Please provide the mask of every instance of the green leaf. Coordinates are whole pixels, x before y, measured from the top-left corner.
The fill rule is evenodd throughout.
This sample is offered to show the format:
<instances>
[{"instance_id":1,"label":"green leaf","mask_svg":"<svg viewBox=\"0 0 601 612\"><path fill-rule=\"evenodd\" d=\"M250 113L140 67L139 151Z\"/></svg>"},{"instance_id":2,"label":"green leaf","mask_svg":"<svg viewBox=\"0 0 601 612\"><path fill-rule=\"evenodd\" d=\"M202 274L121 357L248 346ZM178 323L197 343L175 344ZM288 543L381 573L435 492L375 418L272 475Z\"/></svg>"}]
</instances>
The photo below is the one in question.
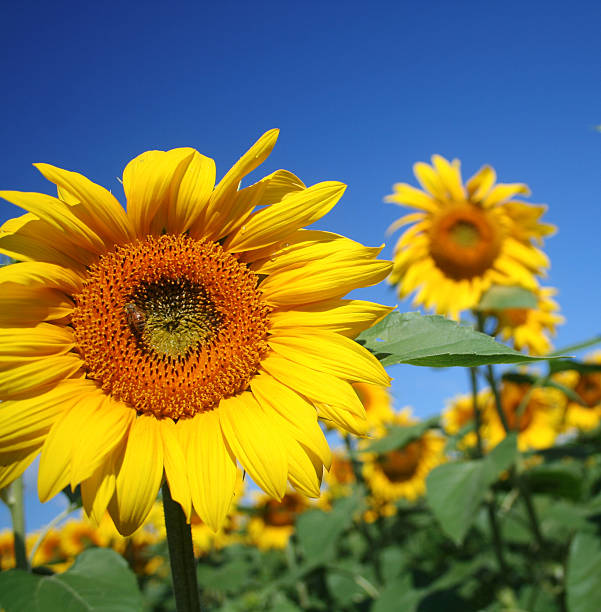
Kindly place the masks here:
<instances>
[{"instance_id":1,"label":"green leaf","mask_svg":"<svg viewBox=\"0 0 601 612\"><path fill-rule=\"evenodd\" d=\"M515 286L505 286L493 285L490 289L486 291L476 309L482 311L486 311L510 309L516 308L533 309L537 307L538 303L537 299L534 293L530 290Z\"/></svg>"},{"instance_id":2,"label":"green leaf","mask_svg":"<svg viewBox=\"0 0 601 612\"><path fill-rule=\"evenodd\" d=\"M360 501L358 494L349 497L338 499L330 513L315 509L304 513L297 519L296 532L300 547L304 554L306 562L313 564L323 563L334 557L336 553L335 549L337 540L352 523L354 513L358 510Z\"/></svg>"},{"instance_id":3,"label":"green leaf","mask_svg":"<svg viewBox=\"0 0 601 612\"><path fill-rule=\"evenodd\" d=\"M550 374L567 370L575 370L582 374L587 374L599 372L601 371L601 364L597 363L579 361L575 360L561 359L549 362L549 366Z\"/></svg>"},{"instance_id":4,"label":"green leaf","mask_svg":"<svg viewBox=\"0 0 601 612\"><path fill-rule=\"evenodd\" d=\"M569 612L599 612L599 594L601 590L601 542L591 534L577 533L571 543L568 557L566 583L567 605Z\"/></svg>"},{"instance_id":5,"label":"green leaf","mask_svg":"<svg viewBox=\"0 0 601 612\"><path fill-rule=\"evenodd\" d=\"M384 453L396 449L401 449L414 440L422 436L425 431L439 425L439 417L433 417L429 419L411 426L403 427L396 426L390 427L389 432L386 436L371 443L365 450L367 452Z\"/></svg>"},{"instance_id":6,"label":"green leaf","mask_svg":"<svg viewBox=\"0 0 601 612\"><path fill-rule=\"evenodd\" d=\"M7 612L67 612L131 612L142 609L142 598L138 588L136 578L124 559L114 551L107 549L89 549L80 554L72 567L64 573L50 576L35 575L19 570L14 570L0 573L0 606Z\"/></svg>"},{"instance_id":7,"label":"green leaf","mask_svg":"<svg viewBox=\"0 0 601 612\"><path fill-rule=\"evenodd\" d=\"M421 315L417 313L403 313L393 312L374 326L361 333L357 340L377 356L385 366L400 363L433 367L444 367L457 366L468 367L500 363L523 363L547 359L524 355L503 344L497 342L487 335L438 315Z\"/></svg>"},{"instance_id":8,"label":"green leaf","mask_svg":"<svg viewBox=\"0 0 601 612\"><path fill-rule=\"evenodd\" d=\"M561 497L577 501L581 499L582 493L583 472L581 464L574 462L570 463L560 462L534 466L522 475L527 481L531 490L536 493L545 493L555 497Z\"/></svg>"},{"instance_id":9,"label":"green leaf","mask_svg":"<svg viewBox=\"0 0 601 612\"><path fill-rule=\"evenodd\" d=\"M405 575L386 585L372 607L370 612L389 612L395 610L406 612L414 612L416 611L420 601L425 595L425 591L413 589L410 576Z\"/></svg>"},{"instance_id":10,"label":"green leaf","mask_svg":"<svg viewBox=\"0 0 601 612\"><path fill-rule=\"evenodd\" d=\"M476 511L484 499L490 485L497 480L500 473L510 467L517 456L516 433L509 434L486 458L469 461L447 463L437 467L429 474L426 480L427 487L426 498L435 516L446 534L459 546L462 542L476 516Z\"/></svg>"},{"instance_id":11,"label":"green leaf","mask_svg":"<svg viewBox=\"0 0 601 612\"><path fill-rule=\"evenodd\" d=\"M244 559L235 559L221 566L213 567L208 565L200 564L197 569L198 582L201 586L219 591L232 593L239 591L248 581L252 571L251 564Z\"/></svg>"}]
</instances>

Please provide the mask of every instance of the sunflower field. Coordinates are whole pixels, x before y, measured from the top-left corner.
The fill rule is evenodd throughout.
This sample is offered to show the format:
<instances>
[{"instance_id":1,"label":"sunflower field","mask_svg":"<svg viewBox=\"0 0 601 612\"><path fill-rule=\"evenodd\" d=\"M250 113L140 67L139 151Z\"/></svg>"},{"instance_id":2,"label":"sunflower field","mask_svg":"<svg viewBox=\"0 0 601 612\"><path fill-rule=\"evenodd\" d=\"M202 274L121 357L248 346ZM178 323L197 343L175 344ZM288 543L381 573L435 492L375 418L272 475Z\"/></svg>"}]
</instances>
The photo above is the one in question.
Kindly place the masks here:
<instances>
[{"instance_id":1,"label":"sunflower field","mask_svg":"<svg viewBox=\"0 0 601 612\"><path fill-rule=\"evenodd\" d=\"M12 527L0 532L0 607L7 612L38 611L368 611L454 611L597 612L601 607L601 352L595 350L601 336L556 349L552 343L556 328L564 323L554 288L542 284L550 265L544 242L557 228L543 220L547 207L529 202L527 184L498 182L494 168L486 165L465 181L458 161L436 155L413 166L417 184L397 183L385 199L404 210L389 232L400 232L391 262L378 258L381 250L311 226L335 207L346 186L327 180L308 187L292 172L280 169L249 185L241 182L271 154L279 130L267 131L217 183L215 161L191 148L144 152L126 165L122 178L125 206L109 191L80 174L46 164L35 164L57 195L3 190L0 196L26 212L0 227L0 252L7 258L0 270L0 496L11 512ZM396 405L386 368L398 364L419 368L451 368L465 383L465 392L436 407ZM67 508L42 530L26 533L22 474L39 457L38 492L41 501L65 495ZM349 296L350 292L384 282L420 310L413 313Z\"/></svg>"}]
</instances>

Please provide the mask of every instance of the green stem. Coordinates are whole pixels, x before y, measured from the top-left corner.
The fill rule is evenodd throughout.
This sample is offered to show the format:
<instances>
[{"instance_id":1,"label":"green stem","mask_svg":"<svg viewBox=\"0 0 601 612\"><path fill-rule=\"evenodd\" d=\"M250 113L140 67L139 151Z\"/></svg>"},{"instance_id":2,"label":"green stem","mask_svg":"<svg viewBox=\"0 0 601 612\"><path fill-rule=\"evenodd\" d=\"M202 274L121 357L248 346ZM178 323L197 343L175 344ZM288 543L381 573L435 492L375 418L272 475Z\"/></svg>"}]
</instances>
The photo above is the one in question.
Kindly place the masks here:
<instances>
[{"instance_id":1,"label":"green stem","mask_svg":"<svg viewBox=\"0 0 601 612\"><path fill-rule=\"evenodd\" d=\"M309 593L306 585L300 576L295 583L295 587L298 595L300 607L303 609L310 609L310 602ZM292 538L288 542L285 551L286 563L292 575L296 575L298 571L298 566L296 558L296 553Z\"/></svg>"},{"instance_id":2,"label":"green stem","mask_svg":"<svg viewBox=\"0 0 601 612\"><path fill-rule=\"evenodd\" d=\"M29 557L29 563L33 565L33 560L38 549L41 544L48 535L49 532L65 518L79 507L79 505L75 503L70 503L68 507L50 521L47 525L43 527L38 538L31 551Z\"/></svg>"},{"instance_id":3,"label":"green stem","mask_svg":"<svg viewBox=\"0 0 601 612\"><path fill-rule=\"evenodd\" d=\"M522 498L525 504L531 528L533 534L538 548L544 550L545 543L539 526L539 522L529 489L525 481L520 474L517 474L514 466L510 472L511 479L520 492ZM494 397L496 410L498 414L506 434L511 431L505 414L502 405L500 394L492 365L486 365L487 371L487 378ZM482 316L478 314L478 323L479 331L483 331L484 327L484 322Z\"/></svg>"},{"instance_id":4,"label":"green stem","mask_svg":"<svg viewBox=\"0 0 601 612\"><path fill-rule=\"evenodd\" d=\"M14 548L16 567L23 570L29 570L29 566L26 551L26 536L24 510L24 489L22 477L19 477L10 485L7 502L11 515L13 528Z\"/></svg>"},{"instance_id":5,"label":"green stem","mask_svg":"<svg viewBox=\"0 0 601 612\"><path fill-rule=\"evenodd\" d=\"M358 484L364 484L364 480L360 462L357 460L355 451L352 444L351 437L347 434L343 435L345 446L347 450L355 479Z\"/></svg>"},{"instance_id":6,"label":"green stem","mask_svg":"<svg viewBox=\"0 0 601 612\"><path fill-rule=\"evenodd\" d=\"M507 576L508 569L504 557L502 540L496 512L496 502L493 493L491 498L486 501L487 511L495 553L500 570L503 576ZM473 407L477 439L477 452L479 457L483 457L483 445L481 433L481 416L478 401L477 368L470 368L470 378L472 394Z\"/></svg>"},{"instance_id":7,"label":"green stem","mask_svg":"<svg viewBox=\"0 0 601 612\"><path fill-rule=\"evenodd\" d=\"M186 519L180 505L172 499L167 481L162 488L162 494L172 579L177 612L200 612L199 592L196 575L196 565L194 557L190 525L186 523Z\"/></svg>"}]
</instances>

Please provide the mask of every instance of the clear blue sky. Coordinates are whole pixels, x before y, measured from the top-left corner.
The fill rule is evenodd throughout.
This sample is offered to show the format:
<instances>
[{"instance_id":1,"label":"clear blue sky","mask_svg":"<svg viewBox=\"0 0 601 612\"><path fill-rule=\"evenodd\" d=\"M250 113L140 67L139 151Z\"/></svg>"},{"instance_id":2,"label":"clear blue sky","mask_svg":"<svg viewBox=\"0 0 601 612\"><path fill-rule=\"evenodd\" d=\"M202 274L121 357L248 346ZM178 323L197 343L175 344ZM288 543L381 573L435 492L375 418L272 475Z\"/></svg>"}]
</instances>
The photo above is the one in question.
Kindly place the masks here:
<instances>
[{"instance_id":1,"label":"clear blue sky","mask_svg":"<svg viewBox=\"0 0 601 612\"><path fill-rule=\"evenodd\" d=\"M533 202L549 204L546 220L559 226L559 233L548 240L546 250L553 262L548 282L560 290L559 299L567 322L556 338L559 346L599 334L599 271L601 212L600 133L593 128L601 122L601 4L594 2L303 2L144 3L26 2L7 4L3 11L3 49L0 60L3 87L0 132L4 153L0 171L0 188L52 192L52 187L30 165L39 160L77 171L120 194L117 178L128 160L146 149L192 146L215 159L220 176L261 133L274 126L282 129L275 151L255 176L262 176L282 166L298 174L307 184L332 178L350 184L342 202L317 225L374 246L382 243L387 226L398 217L402 209L381 203L395 181L414 182L411 165L436 153L461 159L465 178L485 163L493 164L501 181L529 183ZM464 373L399 367L391 369L398 406L411 404L420 416L439 412L444 399L467 388ZM392 290L383 285L361 292L361 296L388 304L398 303ZM41 511L30 502L27 521L32 529L52 515L57 506ZM0 221L22 213L7 203L0 203ZM388 239L383 255L390 257L395 237ZM7 514L0 510L0 526L9 524Z\"/></svg>"}]
</instances>

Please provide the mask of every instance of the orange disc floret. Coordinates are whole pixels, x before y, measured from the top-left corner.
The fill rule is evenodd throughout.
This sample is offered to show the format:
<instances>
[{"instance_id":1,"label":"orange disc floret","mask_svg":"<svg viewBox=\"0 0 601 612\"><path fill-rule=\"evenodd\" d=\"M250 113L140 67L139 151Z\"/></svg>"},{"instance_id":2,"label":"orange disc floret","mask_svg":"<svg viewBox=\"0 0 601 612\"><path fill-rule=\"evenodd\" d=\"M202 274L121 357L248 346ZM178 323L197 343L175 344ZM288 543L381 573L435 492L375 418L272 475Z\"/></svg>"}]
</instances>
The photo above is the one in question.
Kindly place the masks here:
<instances>
[{"instance_id":1,"label":"orange disc floret","mask_svg":"<svg viewBox=\"0 0 601 612\"><path fill-rule=\"evenodd\" d=\"M263 303L258 285L259 276L216 243L195 240L183 235L163 235L118 247L105 255L93 266L81 292L75 296L76 307L72 320L75 335L89 378L98 381L102 388L138 411L160 417L183 418L215 407L220 400L245 390L268 349L267 338L269 307Z\"/></svg>"}]
</instances>

